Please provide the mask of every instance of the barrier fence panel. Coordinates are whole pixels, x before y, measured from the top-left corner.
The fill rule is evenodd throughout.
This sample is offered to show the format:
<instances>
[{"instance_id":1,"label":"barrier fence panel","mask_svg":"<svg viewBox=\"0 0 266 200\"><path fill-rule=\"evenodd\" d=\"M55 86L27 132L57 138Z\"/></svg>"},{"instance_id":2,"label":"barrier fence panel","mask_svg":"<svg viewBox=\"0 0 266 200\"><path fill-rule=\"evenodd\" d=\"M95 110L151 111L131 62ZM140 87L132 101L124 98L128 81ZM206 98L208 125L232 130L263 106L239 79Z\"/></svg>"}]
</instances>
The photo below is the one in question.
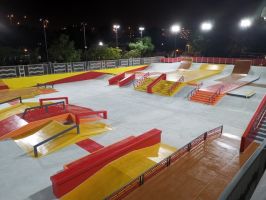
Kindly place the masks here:
<instances>
[{"instance_id":1,"label":"barrier fence panel","mask_svg":"<svg viewBox=\"0 0 266 200\"><path fill-rule=\"evenodd\" d=\"M119 61L119 65L122 66L129 66L129 60L127 59L120 59Z\"/></svg>"},{"instance_id":2,"label":"barrier fence panel","mask_svg":"<svg viewBox=\"0 0 266 200\"><path fill-rule=\"evenodd\" d=\"M4 66L0 68L0 78L6 78L17 77L17 75L16 66Z\"/></svg>"},{"instance_id":3,"label":"barrier fence panel","mask_svg":"<svg viewBox=\"0 0 266 200\"><path fill-rule=\"evenodd\" d=\"M106 61L105 62L105 68L113 68L117 67L117 61L115 60L108 60ZM104 68L104 67L103 66L103 68Z\"/></svg>"},{"instance_id":4,"label":"barrier fence panel","mask_svg":"<svg viewBox=\"0 0 266 200\"><path fill-rule=\"evenodd\" d=\"M85 71L86 70L86 66L85 62L75 62L77 63L72 63L73 72L78 72Z\"/></svg>"},{"instance_id":5,"label":"barrier fence panel","mask_svg":"<svg viewBox=\"0 0 266 200\"><path fill-rule=\"evenodd\" d=\"M68 67L66 63L55 63L57 64L52 64L53 71L55 74L59 73L63 73L68 72Z\"/></svg>"},{"instance_id":6,"label":"barrier fence panel","mask_svg":"<svg viewBox=\"0 0 266 200\"><path fill-rule=\"evenodd\" d=\"M133 63L131 64L136 65L140 65L141 63L141 59L139 58L133 58Z\"/></svg>"},{"instance_id":7,"label":"barrier fence panel","mask_svg":"<svg viewBox=\"0 0 266 200\"><path fill-rule=\"evenodd\" d=\"M102 62L100 61L90 61L89 64L89 69L92 69L90 70L95 69L101 69L102 67Z\"/></svg>"},{"instance_id":8,"label":"barrier fence panel","mask_svg":"<svg viewBox=\"0 0 266 200\"><path fill-rule=\"evenodd\" d=\"M42 75L46 74L45 72L49 71L48 70L43 68L47 67L46 65L42 64L37 64L35 65L30 65L26 66L28 67L28 74L29 76Z\"/></svg>"}]
</instances>

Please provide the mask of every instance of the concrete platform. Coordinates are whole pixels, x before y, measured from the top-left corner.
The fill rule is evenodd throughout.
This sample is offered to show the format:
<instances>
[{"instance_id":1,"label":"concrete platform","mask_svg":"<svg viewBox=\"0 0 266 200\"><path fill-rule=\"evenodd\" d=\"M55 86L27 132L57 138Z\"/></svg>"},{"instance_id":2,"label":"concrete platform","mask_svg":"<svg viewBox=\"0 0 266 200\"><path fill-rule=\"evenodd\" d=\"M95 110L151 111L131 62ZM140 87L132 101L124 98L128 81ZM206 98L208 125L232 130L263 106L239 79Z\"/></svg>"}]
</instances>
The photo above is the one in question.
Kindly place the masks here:
<instances>
[{"instance_id":1,"label":"concrete platform","mask_svg":"<svg viewBox=\"0 0 266 200\"><path fill-rule=\"evenodd\" d=\"M92 80L55 85L55 89L60 91L56 93L38 96L37 98L26 100L30 102L45 97L51 97L68 96L71 103L92 108L96 110L105 109L108 111L108 120L105 122L110 125L113 130L91 138L103 146L108 145L132 135L138 135L153 128L161 129L163 131L162 138L162 142L177 148L181 147L206 131L224 124L224 132L240 136L242 135L256 108L266 92L266 88L250 86L256 90L256 94L250 99L239 98L231 96L226 96L215 107L188 101L186 97L189 92L193 88L190 86L183 88L178 94L173 97L166 97L139 92L134 90L132 84L122 88L114 86L109 86L107 80L112 76L106 75L106 76ZM60 151L39 159L32 158L25 154L13 141L8 140L0 142L0 152L2 152L0 158L0 174L1 180L0 195L0 199L25 200L49 200L54 198L51 192L51 187L50 176L61 170L64 165L89 153L76 145L69 146ZM221 74L202 81L207 85L212 84L218 79L226 76L230 73L231 67L226 67L225 71ZM260 83L266 83L266 77L260 77ZM178 67L180 64L175 64L171 67Z\"/></svg>"}]
</instances>

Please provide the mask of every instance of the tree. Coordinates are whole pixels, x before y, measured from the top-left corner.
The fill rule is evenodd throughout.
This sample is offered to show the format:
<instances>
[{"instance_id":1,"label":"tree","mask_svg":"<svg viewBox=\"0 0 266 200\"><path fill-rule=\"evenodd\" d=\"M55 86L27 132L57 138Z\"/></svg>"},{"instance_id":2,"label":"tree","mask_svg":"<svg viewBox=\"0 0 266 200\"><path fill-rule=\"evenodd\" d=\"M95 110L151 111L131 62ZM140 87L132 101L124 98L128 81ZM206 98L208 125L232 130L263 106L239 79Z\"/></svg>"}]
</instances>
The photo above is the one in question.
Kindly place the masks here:
<instances>
[{"instance_id":1,"label":"tree","mask_svg":"<svg viewBox=\"0 0 266 200\"><path fill-rule=\"evenodd\" d=\"M87 53L88 53L88 58L91 60L105 60L120 59L121 57L122 50L118 48L107 47L103 46L105 47L97 47L89 49Z\"/></svg>"},{"instance_id":2,"label":"tree","mask_svg":"<svg viewBox=\"0 0 266 200\"><path fill-rule=\"evenodd\" d=\"M68 35L63 34L61 35L60 35L59 39L55 40L52 44L48 51L51 59L54 61L59 62L69 62L80 61L81 56L81 52L80 50L76 50L75 47L74 42L70 40Z\"/></svg>"},{"instance_id":3,"label":"tree","mask_svg":"<svg viewBox=\"0 0 266 200\"><path fill-rule=\"evenodd\" d=\"M141 56L141 52L139 50L135 49L136 50L131 50L127 52L124 53L123 58L127 59L132 58L137 58Z\"/></svg>"},{"instance_id":4,"label":"tree","mask_svg":"<svg viewBox=\"0 0 266 200\"><path fill-rule=\"evenodd\" d=\"M142 56L146 55L150 55L153 52L154 48L154 44L153 46L152 41L150 37L142 37L144 38L140 38L134 43L129 43L129 46L130 50L136 50L140 52Z\"/></svg>"}]
</instances>

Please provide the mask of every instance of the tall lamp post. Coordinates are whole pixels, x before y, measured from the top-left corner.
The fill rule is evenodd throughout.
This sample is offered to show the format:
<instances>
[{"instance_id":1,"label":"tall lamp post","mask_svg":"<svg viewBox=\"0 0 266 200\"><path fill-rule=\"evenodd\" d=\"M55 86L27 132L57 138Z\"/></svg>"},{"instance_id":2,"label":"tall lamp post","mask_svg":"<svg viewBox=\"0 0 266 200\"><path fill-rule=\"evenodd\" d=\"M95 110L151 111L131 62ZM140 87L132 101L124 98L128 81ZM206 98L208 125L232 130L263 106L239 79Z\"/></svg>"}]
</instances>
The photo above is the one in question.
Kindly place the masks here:
<instances>
[{"instance_id":1,"label":"tall lamp post","mask_svg":"<svg viewBox=\"0 0 266 200\"><path fill-rule=\"evenodd\" d=\"M180 25L172 25L171 30L171 32L175 34L174 45L174 57L176 57L176 41L178 33L182 30L181 29Z\"/></svg>"},{"instance_id":2,"label":"tall lamp post","mask_svg":"<svg viewBox=\"0 0 266 200\"><path fill-rule=\"evenodd\" d=\"M83 28L83 33L84 47L85 61L87 61L87 50L86 35L86 29L87 23L82 22L81 24Z\"/></svg>"},{"instance_id":3,"label":"tall lamp post","mask_svg":"<svg viewBox=\"0 0 266 200\"><path fill-rule=\"evenodd\" d=\"M48 25L49 21L46 19L40 19L40 21L42 24L43 31L44 37L45 47L46 57L46 61L49 62L48 52L47 41L46 29Z\"/></svg>"},{"instance_id":4,"label":"tall lamp post","mask_svg":"<svg viewBox=\"0 0 266 200\"><path fill-rule=\"evenodd\" d=\"M141 39L143 36L143 32L145 29L145 28L141 26L140 28L139 26L139 32L140 30Z\"/></svg>"},{"instance_id":5,"label":"tall lamp post","mask_svg":"<svg viewBox=\"0 0 266 200\"><path fill-rule=\"evenodd\" d=\"M118 48L118 30L120 27L121 26L116 24L114 25L113 26L113 31L115 32L116 38L116 48Z\"/></svg>"}]
</instances>

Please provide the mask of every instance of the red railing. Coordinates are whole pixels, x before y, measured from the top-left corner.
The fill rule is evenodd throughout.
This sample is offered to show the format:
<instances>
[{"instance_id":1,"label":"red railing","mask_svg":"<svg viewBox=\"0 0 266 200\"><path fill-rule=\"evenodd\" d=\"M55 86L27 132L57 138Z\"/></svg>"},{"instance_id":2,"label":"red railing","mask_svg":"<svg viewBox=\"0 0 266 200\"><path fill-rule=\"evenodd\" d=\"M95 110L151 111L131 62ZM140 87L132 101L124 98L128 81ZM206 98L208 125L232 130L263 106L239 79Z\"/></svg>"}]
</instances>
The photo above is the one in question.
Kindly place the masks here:
<instances>
[{"instance_id":1,"label":"red railing","mask_svg":"<svg viewBox=\"0 0 266 200\"><path fill-rule=\"evenodd\" d=\"M256 135L257 131L259 127L258 127L262 119L265 115L266 111L266 94L263 99L257 109L255 113L249 123L248 126L245 131L241 139L240 150L240 152L244 152L245 149L253 142L254 138L255 137L250 137L248 136Z\"/></svg>"},{"instance_id":2,"label":"red railing","mask_svg":"<svg viewBox=\"0 0 266 200\"><path fill-rule=\"evenodd\" d=\"M207 63L224 64L235 64L236 62L236 60L251 60L253 66L266 66L266 59L261 58L261 59L243 58L229 58L211 57L191 57L193 62L198 63ZM160 61L161 62L167 63L180 62L183 60L183 57L179 57L175 58L161 58Z\"/></svg>"},{"instance_id":3,"label":"red railing","mask_svg":"<svg viewBox=\"0 0 266 200\"><path fill-rule=\"evenodd\" d=\"M113 77L108 80L110 86L111 85L116 84L121 80L125 78L125 73L124 73L117 75Z\"/></svg>"},{"instance_id":4,"label":"red railing","mask_svg":"<svg viewBox=\"0 0 266 200\"><path fill-rule=\"evenodd\" d=\"M60 100L64 100L66 105L68 105L69 104L68 97L57 97L55 98L47 98L39 99L40 106L43 106L43 103L46 101Z\"/></svg>"},{"instance_id":5,"label":"red railing","mask_svg":"<svg viewBox=\"0 0 266 200\"><path fill-rule=\"evenodd\" d=\"M184 76L182 75L179 80L170 87L168 91L168 94L171 95L178 86L183 82L184 82Z\"/></svg>"},{"instance_id":6,"label":"red railing","mask_svg":"<svg viewBox=\"0 0 266 200\"><path fill-rule=\"evenodd\" d=\"M140 186L144 184L144 182L151 178L157 174L164 169L171 165L171 163L177 160L189 152L196 148L207 140L218 136L222 134L223 128L223 126L221 126L209 131L202 134L191 142L175 152L168 157L163 160L152 167L132 181L123 187L113 193L109 196L104 199L107 200L116 200L121 199L125 197L131 192Z\"/></svg>"},{"instance_id":7,"label":"red railing","mask_svg":"<svg viewBox=\"0 0 266 200\"><path fill-rule=\"evenodd\" d=\"M125 79L122 80L118 82L119 87L124 86L135 80L135 74L133 74L131 75Z\"/></svg>"},{"instance_id":8,"label":"red railing","mask_svg":"<svg viewBox=\"0 0 266 200\"><path fill-rule=\"evenodd\" d=\"M147 86L147 93L153 93L152 88L156 85L162 80L166 80L166 74L162 74L151 83Z\"/></svg>"}]
</instances>

